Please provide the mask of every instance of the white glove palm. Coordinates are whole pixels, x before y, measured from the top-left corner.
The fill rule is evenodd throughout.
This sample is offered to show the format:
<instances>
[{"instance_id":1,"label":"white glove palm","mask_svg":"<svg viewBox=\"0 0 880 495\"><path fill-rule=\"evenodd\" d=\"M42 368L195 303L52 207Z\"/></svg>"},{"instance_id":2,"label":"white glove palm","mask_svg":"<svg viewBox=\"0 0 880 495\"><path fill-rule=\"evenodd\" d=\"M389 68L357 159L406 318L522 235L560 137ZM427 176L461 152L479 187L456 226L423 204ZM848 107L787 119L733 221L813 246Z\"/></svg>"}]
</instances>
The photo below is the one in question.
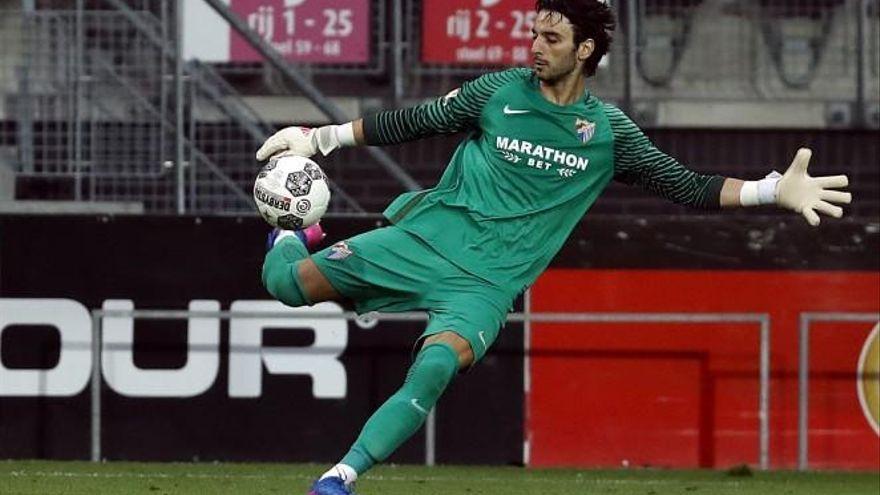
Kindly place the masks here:
<instances>
[{"instance_id":1,"label":"white glove palm","mask_svg":"<svg viewBox=\"0 0 880 495\"><path fill-rule=\"evenodd\" d=\"M256 153L256 160L263 161L282 152L293 155L305 157L311 157L319 151L325 156L341 146L334 126L326 126L315 129L304 127L292 126L281 129L266 140Z\"/></svg>"},{"instance_id":2,"label":"white glove palm","mask_svg":"<svg viewBox=\"0 0 880 495\"><path fill-rule=\"evenodd\" d=\"M820 218L816 211L837 218L842 217L843 212L842 208L831 203L846 204L851 203L851 194L847 192L835 191L831 189L843 188L848 185L848 179L846 175L818 177L812 177L808 175L807 170L812 153L810 149L800 148L797 153L791 165L782 176L777 185L777 205L792 210L803 215L809 224L813 226L819 225Z\"/></svg>"}]
</instances>

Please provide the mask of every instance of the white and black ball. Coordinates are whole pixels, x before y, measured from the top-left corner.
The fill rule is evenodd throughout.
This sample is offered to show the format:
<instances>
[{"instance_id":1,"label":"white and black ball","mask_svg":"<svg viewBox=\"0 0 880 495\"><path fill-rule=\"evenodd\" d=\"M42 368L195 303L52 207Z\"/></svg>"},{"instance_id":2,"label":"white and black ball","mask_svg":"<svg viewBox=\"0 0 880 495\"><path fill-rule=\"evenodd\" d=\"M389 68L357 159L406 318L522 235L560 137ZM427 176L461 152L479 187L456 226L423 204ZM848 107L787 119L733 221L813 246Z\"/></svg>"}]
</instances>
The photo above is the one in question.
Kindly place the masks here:
<instances>
[{"instance_id":1,"label":"white and black ball","mask_svg":"<svg viewBox=\"0 0 880 495\"><path fill-rule=\"evenodd\" d=\"M256 205L260 214L270 225L287 230L301 229L317 223L326 212L331 195L325 175L319 165L308 158L289 155L271 159L260 171L255 182L253 192Z\"/></svg>"}]
</instances>

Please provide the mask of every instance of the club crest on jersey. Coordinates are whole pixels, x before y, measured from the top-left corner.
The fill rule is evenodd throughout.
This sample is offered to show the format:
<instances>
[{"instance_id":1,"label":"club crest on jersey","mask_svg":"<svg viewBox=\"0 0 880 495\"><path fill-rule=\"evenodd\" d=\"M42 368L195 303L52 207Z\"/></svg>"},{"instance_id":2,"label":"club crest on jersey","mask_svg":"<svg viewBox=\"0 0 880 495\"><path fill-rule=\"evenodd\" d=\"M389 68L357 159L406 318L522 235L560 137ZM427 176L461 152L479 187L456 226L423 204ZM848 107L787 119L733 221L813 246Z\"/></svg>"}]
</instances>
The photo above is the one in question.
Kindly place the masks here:
<instances>
[{"instance_id":1,"label":"club crest on jersey","mask_svg":"<svg viewBox=\"0 0 880 495\"><path fill-rule=\"evenodd\" d=\"M327 259L336 261L340 261L345 259L352 255L353 251L349 247L345 241L340 241L333 245L326 256Z\"/></svg>"},{"instance_id":2,"label":"club crest on jersey","mask_svg":"<svg viewBox=\"0 0 880 495\"><path fill-rule=\"evenodd\" d=\"M575 127L577 135L581 142L585 144L592 139L595 133L596 128L596 124L587 120L583 119L576 119Z\"/></svg>"}]
</instances>

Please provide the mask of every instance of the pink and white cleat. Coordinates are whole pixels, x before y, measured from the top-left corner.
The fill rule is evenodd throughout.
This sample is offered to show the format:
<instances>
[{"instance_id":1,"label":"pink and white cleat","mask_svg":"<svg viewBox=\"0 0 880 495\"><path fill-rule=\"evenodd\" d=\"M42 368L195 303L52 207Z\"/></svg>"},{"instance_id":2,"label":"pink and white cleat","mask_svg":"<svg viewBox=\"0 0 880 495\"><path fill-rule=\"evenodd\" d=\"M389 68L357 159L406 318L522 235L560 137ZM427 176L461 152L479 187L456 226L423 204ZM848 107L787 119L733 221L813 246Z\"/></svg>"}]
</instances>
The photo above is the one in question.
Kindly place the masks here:
<instances>
[{"instance_id":1,"label":"pink and white cleat","mask_svg":"<svg viewBox=\"0 0 880 495\"><path fill-rule=\"evenodd\" d=\"M297 237L305 246L310 251L315 249L326 236L319 222L303 229L293 230L285 230L278 228L273 229L268 235L267 240L267 251L272 249L279 240L285 237L293 235Z\"/></svg>"},{"instance_id":2,"label":"pink and white cleat","mask_svg":"<svg viewBox=\"0 0 880 495\"><path fill-rule=\"evenodd\" d=\"M303 242L307 249L311 250L318 246L322 240L326 237L325 233L319 222L305 228L294 231L295 235Z\"/></svg>"}]
</instances>

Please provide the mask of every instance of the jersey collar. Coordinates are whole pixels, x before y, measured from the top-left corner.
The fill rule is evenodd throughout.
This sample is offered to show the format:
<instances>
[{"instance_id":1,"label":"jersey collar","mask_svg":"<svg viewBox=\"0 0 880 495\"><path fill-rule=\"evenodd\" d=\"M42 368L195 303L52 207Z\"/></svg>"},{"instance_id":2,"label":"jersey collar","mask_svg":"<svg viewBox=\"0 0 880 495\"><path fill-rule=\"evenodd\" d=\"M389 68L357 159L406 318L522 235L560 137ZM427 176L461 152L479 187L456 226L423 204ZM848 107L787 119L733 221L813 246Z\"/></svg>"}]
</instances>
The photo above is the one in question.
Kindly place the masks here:
<instances>
[{"instance_id":1,"label":"jersey collar","mask_svg":"<svg viewBox=\"0 0 880 495\"><path fill-rule=\"evenodd\" d=\"M533 72L529 79L531 91L528 91L529 98L539 107L552 112L565 112L569 111L574 112L582 111L589 106L592 96L588 88L585 88L583 97L573 103L566 105L559 105L548 100L544 97L540 90L540 82Z\"/></svg>"}]
</instances>

